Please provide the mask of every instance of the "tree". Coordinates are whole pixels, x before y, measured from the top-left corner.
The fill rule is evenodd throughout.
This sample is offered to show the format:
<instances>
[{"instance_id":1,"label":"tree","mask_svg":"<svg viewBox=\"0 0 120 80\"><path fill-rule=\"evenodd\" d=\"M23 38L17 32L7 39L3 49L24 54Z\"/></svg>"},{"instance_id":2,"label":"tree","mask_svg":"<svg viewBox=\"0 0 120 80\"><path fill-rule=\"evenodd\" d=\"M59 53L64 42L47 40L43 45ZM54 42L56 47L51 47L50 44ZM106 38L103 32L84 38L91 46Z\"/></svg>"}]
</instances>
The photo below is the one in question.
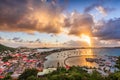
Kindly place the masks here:
<instances>
[{"instance_id":1,"label":"tree","mask_svg":"<svg viewBox=\"0 0 120 80\"><path fill-rule=\"evenodd\" d=\"M20 75L18 80L25 80L29 77L34 76L32 78L37 76L38 70L33 68L34 69L27 69Z\"/></svg>"},{"instance_id":2,"label":"tree","mask_svg":"<svg viewBox=\"0 0 120 80\"><path fill-rule=\"evenodd\" d=\"M91 80L105 80L103 76L98 72L97 71L93 71L91 75L90 73L90 78L87 79Z\"/></svg>"},{"instance_id":3,"label":"tree","mask_svg":"<svg viewBox=\"0 0 120 80\"><path fill-rule=\"evenodd\" d=\"M2 58L2 61L7 62L8 60L13 58L13 57L9 55L7 56Z\"/></svg>"},{"instance_id":4,"label":"tree","mask_svg":"<svg viewBox=\"0 0 120 80\"><path fill-rule=\"evenodd\" d=\"M6 77L1 80L12 80L12 78L9 74L5 76Z\"/></svg>"},{"instance_id":5,"label":"tree","mask_svg":"<svg viewBox=\"0 0 120 80\"><path fill-rule=\"evenodd\" d=\"M40 80L40 79L34 76L31 76L26 79L27 80Z\"/></svg>"},{"instance_id":6,"label":"tree","mask_svg":"<svg viewBox=\"0 0 120 80\"><path fill-rule=\"evenodd\" d=\"M120 68L120 57L119 55L117 62L116 60L116 65L114 66L118 68L119 70Z\"/></svg>"},{"instance_id":7,"label":"tree","mask_svg":"<svg viewBox=\"0 0 120 80\"><path fill-rule=\"evenodd\" d=\"M107 77L107 80L120 80L120 72L116 72L111 74Z\"/></svg>"},{"instance_id":8,"label":"tree","mask_svg":"<svg viewBox=\"0 0 120 80\"><path fill-rule=\"evenodd\" d=\"M69 76L68 74L68 79L71 80L82 80L82 77L80 73L72 72Z\"/></svg>"}]
</instances>

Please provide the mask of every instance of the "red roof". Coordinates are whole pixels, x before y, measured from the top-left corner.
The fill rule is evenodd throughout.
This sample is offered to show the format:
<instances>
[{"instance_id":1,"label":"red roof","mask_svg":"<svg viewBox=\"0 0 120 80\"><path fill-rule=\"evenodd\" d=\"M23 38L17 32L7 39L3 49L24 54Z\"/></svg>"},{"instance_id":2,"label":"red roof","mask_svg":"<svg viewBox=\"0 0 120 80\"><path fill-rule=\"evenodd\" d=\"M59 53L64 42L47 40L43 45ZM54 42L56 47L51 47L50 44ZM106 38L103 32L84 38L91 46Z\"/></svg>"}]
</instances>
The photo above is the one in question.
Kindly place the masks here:
<instances>
[{"instance_id":1,"label":"red roof","mask_svg":"<svg viewBox=\"0 0 120 80\"><path fill-rule=\"evenodd\" d=\"M5 76L0 76L0 79L3 79L4 77Z\"/></svg>"},{"instance_id":2,"label":"red roof","mask_svg":"<svg viewBox=\"0 0 120 80\"><path fill-rule=\"evenodd\" d=\"M0 69L0 73L4 70Z\"/></svg>"},{"instance_id":3,"label":"red roof","mask_svg":"<svg viewBox=\"0 0 120 80\"><path fill-rule=\"evenodd\" d=\"M70 66L66 65L66 69L70 69Z\"/></svg>"},{"instance_id":4,"label":"red roof","mask_svg":"<svg viewBox=\"0 0 120 80\"><path fill-rule=\"evenodd\" d=\"M6 65L10 65L10 63L8 62L3 63Z\"/></svg>"}]
</instances>

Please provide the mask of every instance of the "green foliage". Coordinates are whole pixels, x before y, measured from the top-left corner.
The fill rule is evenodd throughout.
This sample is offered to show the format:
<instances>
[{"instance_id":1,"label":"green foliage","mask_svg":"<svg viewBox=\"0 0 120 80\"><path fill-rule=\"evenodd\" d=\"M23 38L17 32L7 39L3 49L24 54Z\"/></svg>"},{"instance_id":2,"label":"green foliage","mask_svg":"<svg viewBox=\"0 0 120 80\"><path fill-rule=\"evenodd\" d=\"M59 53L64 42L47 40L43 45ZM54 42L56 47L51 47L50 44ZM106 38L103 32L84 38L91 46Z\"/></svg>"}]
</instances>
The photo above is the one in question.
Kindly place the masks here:
<instances>
[{"instance_id":1,"label":"green foliage","mask_svg":"<svg viewBox=\"0 0 120 80\"><path fill-rule=\"evenodd\" d=\"M74 72L68 75L68 80L82 80L82 75L80 73L76 73Z\"/></svg>"},{"instance_id":2,"label":"green foliage","mask_svg":"<svg viewBox=\"0 0 120 80\"><path fill-rule=\"evenodd\" d=\"M67 80L68 79L66 75L64 74L58 74L60 75L55 74L57 75L53 75L48 79L51 80Z\"/></svg>"},{"instance_id":3,"label":"green foliage","mask_svg":"<svg viewBox=\"0 0 120 80\"><path fill-rule=\"evenodd\" d=\"M120 72L116 72L111 74L106 78L109 80L120 80Z\"/></svg>"},{"instance_id":4,"label":"green foliage","mask_svg":"<svg viewBox=\"0 0 120 80\"><path fill-rule=\"evenodd\" d=\"M1 80L12 80L12 78L9 74L7 75L6 75L4 79Z\"/></svg>"},{"instance_id":5,"label":"green foliage","mask_svg":"<svg viewBox=\"0 0 120 80\"><path fill-rule=\"evenodd\" d=\"M20 75L18 80L24 80L35 77L37 76L38 70L36 69L27 69ZM31 76L32 76L32 77L31 78Z\"/></svg>"},{"instance_id":6,"label":"green foliage","mask_svg":"<svg viewBox=\"0 0 120 80\"><path fill-rule=\"evenodd\" d=\"M26 79L27 80L40 80L40 79L34 76L31 76Z\"/></svg>"},{"instance_id":7,"label":"green foliage","mask_svg":"<svg viewBox=\"0 0 120 80\"><path fill-rule=\"evenodd\" d=\"M64 69L66 68L60 67L55 71L47 75L43 76L40 78L37 77L37 72L39 72L35 69L27 69L20 75L18 80L120 80L120 72L116 72L111 74L107 77L102 76L101 74L96 71L94 71L90 74L89 74L84 70L82 69L84 68L78 67L72 66L74 67L72 67L68 70ZM7 76L7 77L2 80L12 80L10 76Z\"/></svg>"},{"instance_id":8,"label":"green foliage","mask_svg":"<svg viewBox=\"0 0 120 80\"><path fill-rule=\"evenodd\" d=\"M110 74L111 75L106 76L106 77L101 75L100 73L95 70L96 71L94 71L90 74L86 73L88 72L86 71L81 67L77 66L72 66L72 68L71 66L69 70L68 70L63 67L58 67L56 71L53 72L43 76L40 78L37 77L37 75L38 71L35 69L27 69L20 75L18 80L120 80L120 71L115 72ZM116 67L120 70L120 56L116 62ZM12 80L12 77L11 79L10 74L9 74L3 79L1 80Z\"/></svg>"},{"instance_id":9,"label":"green foliage","mask_svg":"<svg viewBox=\"0 0 120 80\"><path fill-rule=\"evenodd\" d=\"M0 52L7 50L10 50L11 52L15 51L15 48L8 47L1 44L0 45Z\"/></svg>"},{"instance_id":10,"label":"green foliage","mask_svg":"<svg viewBox=\"0 0 120 80\"><path fill-rule=\"evenodd\" d=\"M91 74L89 74L84 70L80 67L76 67L74 66L72 67L68 70L67 70L64 68L58 68L57 71L53 72L54 73L48 74L50 75L45 77L48 77L48 80L104 80L106 79L102 76L101 75L101 74L96 71L92 71L94 72Z\"/></svg>"},{"instance_id":11,"label":"green foliage","mask_svg":"<svg viewBox=\"0 0 120 80\"><path fill-rule=\"evenodd\" d=\"M9 55L7 56L2 58L2 61L7 62L8 60L13 58L13 57Z\"/></svg>"},{"instance_id":12,"label":"green foliage","mask_svg":"<svg viewBox=\"0 0 120 80\"><path fill-rule=\"evenodd\" d=\"M120 68L120 57L119 55L117 62L116 60L116 65L114 66L118 68L119 70Z\"/></svg>"},{"instance_id":13,"label":"green foliage","mask_svg":"<svg viewBox=\"0 0 120 80\"><path fill-rule=\"evenodd\" d=\"M96 71L93 71L91 75L90 73L90 77L89 80L105 80L105 79L101 74Z\"/></svg>"},{"instance_id":14,"label":"green foliage","mask_svg":"<svg viewBox=\"0 0 120 80\"><path fill-rule=\"evenodd\" d=\"M93 73L89 74L84 70L80 67L76 67L74 66L72 67L68 70L64 69L66 68L60 67L55 71L47 75L40 77L42 78L37 78L36 75L38 74L34 73L36 74L32 74L36 71L30 70L32 69L26 70L24 71L26 72L22 72L24 73L20 75L19 80L109 80L104 78L106 77L100 76L102 75L97 72L98 71L93 71Z\"/></svg>"}]
</instances>

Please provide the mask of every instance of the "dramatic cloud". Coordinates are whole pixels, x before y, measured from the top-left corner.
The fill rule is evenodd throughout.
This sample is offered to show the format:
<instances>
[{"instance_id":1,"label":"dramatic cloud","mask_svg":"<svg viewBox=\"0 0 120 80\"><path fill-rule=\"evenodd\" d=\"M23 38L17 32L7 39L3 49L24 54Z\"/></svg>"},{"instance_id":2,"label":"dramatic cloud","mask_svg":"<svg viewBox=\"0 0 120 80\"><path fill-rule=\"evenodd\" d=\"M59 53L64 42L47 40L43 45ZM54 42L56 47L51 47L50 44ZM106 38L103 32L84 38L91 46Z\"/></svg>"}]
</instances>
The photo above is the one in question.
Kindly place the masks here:
<instances>
[{"instance_id":1,"label":"dramatic cloud","mask_svg":"<svg viewBox=\"0 0 120 80\"><path fill-rule=\"evenodd\" d=\"M100 3L96 3L89 6L85 8L84 13L82 13L75 11L70 13L65 10L63 4L64 6L64 2L61 6L61 2L60 4L55 0L0 0L0 31L5 32L3 31L14 32L19 32L32 33L36 32L43 33L49 33L53 34L49 36L53 37L53 38L57 36L57 34L62 33L69 35L73 35L75 36L71 38L75 38L77 36L79 39L79 41L69 41L64 44L69 45L67 46L72 45L74 46L77 45L79 46L85 43L82 42L81 44L80 38L79 38L81 34L85 34L89 36L92 36L101 40L103 40L99 43L108 44L108 42L103 41L105 40L112 40L110 41L116 40L120 40L120 18L112 19L106 22L105 21L101 23L99 22L96 24L97 21L95 21L92 15L87 12L89 12L94 9L95 9L101 13L101 14L105 15L114 10L116 9L108 7L107 7L103 5ZM7 43L5 42L4 41L5 44L10 43L8 42L11 41L11 46L13 42L14 43L21 45L25 44L26 43L28 45L32 45L34 44L38 46L40 45L45 46L43 45L51 46L51 44L51 43L47 43L41 42L40 38L33 41L30 38L30 41L20 39L19 37L14 37L13 39L7 40ZM55 43L59 43L57 39ZM0 40L3 41L1 37L0 36ZM52 44L52 45L56 45L54 44Z\"/></svg>"},{"instance_id":2,"label":"dramatic cloud","mask_svg":"<svg viewBox=\"0 0 120 80\"><path fill-rule=\"evenodd\" d=\"M79 35L84 32L85 32L86 30L87 34L91 33L91 27L93 26L93 22L92 17L90 14L83 14L79 13L76 11L72 13L70 13L70 16L66 14L63 14L64 7L63 7L58 4L53 0L52 0L49 2L48 2L45 0L35 0L37 1L31 0L19 0L21 1L15 0L12 1L8 0L1 0L0 3L0 31L5 31L18 32L22 32L33 33L37 31L37 32L44 33L53 33L55 34L59 33L64 32L65 28L67 27L68 30L71 30L67 33L74 35Z\"/></svg>"},{"instance_id":3,"label":"dramatic cloud","mask_svg":"<svg viewBox=\"0 0 120 80\"><path fill-rule=\"evenodd\" d=\"M15 32L20 31L25 32L32 33L36 31L40 32L53 33L57 33L61 32L62 28L63 21L64 17L62 13L63 9L62 7L53 1L49 2L47 2L44 0L19 0L21 1L15 0L0 0L0 31L8 31Z\"/></svg>"},{"instance_id":4,"label":"dramatic cloud","mask_svg":"<svg viewBox=\"0 0 120 80\"><path fill-rule=\"evenodd\" d=\"M69 27L70 31L69 32L70 35L74 35L79 36L83 33L86 34L91 34L93 25L94 25L93 19L91 15L89 14L81 14L75 11L76 12L74 12L69 16L71 17L67 17L69 18L64 21L66 22L65 25Z\"/></svg>"},{"instance_id":5,"label":"dramatic cloud","mask_svg":"<svg viewBox=\"0 0 120 80\"><path fill-rule=\"evenodd\" d=\"M120 40L120 18L115 18L117 19L112 19L106 22L103 22L101 25L97 25L96 27L96 31L94 33L95 36L103 40Z\"/></svg>"}]
</instances>

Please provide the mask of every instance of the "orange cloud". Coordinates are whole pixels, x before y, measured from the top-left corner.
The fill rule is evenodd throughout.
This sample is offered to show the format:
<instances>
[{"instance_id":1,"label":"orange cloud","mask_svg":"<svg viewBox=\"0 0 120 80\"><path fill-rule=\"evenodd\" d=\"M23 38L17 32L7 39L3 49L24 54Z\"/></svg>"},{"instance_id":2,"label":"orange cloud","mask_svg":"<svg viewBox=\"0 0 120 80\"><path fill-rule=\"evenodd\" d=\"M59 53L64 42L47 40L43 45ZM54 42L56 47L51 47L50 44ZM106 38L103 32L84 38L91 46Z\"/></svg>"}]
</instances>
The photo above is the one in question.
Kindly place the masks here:
<instances>
[{"instance_id":1,"label":"orange cloud","mask_svg":"<svg viewBox=\"0 0 120 80\"><path fill-rule=\"evenodd\" d=\"M64 12L64 5L63 7L56 2L53 1L49 2L45 1L47 0L40 0L36 1L32 0L20 0L22 1L13 0L12 2L8 0L2 0L0 3L4 5L0 5L0 12L1 10L0 17L0 31L16 32L20 32L33 33L37 31L37 32L44 33L50 33L57 34L65 31L65 29L67 30L67 34L71 35L75 35L78 36L83 33L90 34L92 30L91 30L94 23L91 15L89 14L82 14L78 12L73 12L69 15L65 13ZM12 4L14 5L11 5Z\"/></svg>"},{"instance_id":2,"label":"orange cloud","mask_svg":"<svg viewBox=\"0 0 120 80\"><path fill-rule=\"evenodd\" d=\"M88 34L90 35L92 32L92 28L94 25L93 19L91 15L89 14L82 14L75 11L75 12L72 13L70 17L69 21L65 21L68 23L65 25L69 25L70 30L69 33L70 35L74 35L79 36L83 33Z\"/></svg>"}]
</instances>

